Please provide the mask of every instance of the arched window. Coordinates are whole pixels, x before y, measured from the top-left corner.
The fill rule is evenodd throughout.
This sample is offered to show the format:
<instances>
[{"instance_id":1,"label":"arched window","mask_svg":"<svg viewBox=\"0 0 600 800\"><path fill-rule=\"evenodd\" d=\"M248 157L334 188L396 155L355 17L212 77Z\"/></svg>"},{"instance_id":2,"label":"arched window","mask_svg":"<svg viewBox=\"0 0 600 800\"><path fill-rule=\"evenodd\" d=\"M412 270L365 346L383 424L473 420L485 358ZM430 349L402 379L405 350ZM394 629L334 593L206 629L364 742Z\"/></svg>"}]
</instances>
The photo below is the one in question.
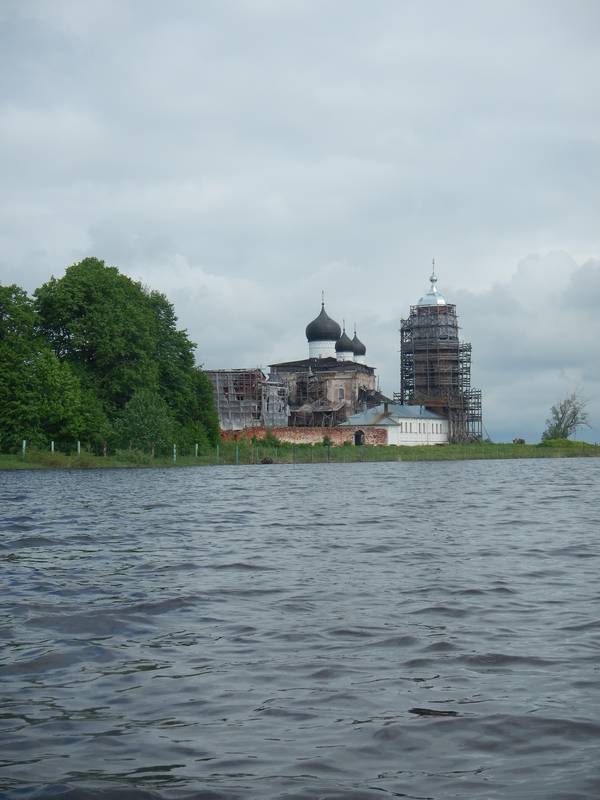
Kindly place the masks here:
<instances>
[{"instance_id":1,"label":"arched window","mask_svg":"<svg viewBox=\"0 0 600 800\"><path fill-rule=\"evenodd\" d=\"M355 432L354 437L354 443L356 446L360 446L364 445L365 441L365 435L363 431L359 430Z\"/></svg>"}]
</instances>

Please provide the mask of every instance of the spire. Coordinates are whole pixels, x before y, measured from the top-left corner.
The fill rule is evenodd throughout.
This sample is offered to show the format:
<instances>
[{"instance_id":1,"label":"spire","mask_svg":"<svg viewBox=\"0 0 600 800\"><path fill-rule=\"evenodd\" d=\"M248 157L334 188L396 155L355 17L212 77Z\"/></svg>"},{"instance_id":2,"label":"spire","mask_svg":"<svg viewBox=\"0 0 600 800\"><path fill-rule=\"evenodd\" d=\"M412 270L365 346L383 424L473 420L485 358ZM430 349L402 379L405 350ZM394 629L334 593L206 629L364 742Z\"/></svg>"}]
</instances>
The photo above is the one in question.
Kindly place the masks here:
<instances>
[{"instance_id":1,"label":"spire","mask_svg":"<svg viewBox=\"0 0 600 800\"><path fill-rule=\"evenodd\" d=\"M322 309L324 309L324 290L321 291L322 303Z\"/></svg>"},{"instance_id":2,"label":"spire","mask_svg":"<svg viewBox=\"0 0 600 800\"><path fill-rule=\"evenodd\" d=\"M432 285L432 291L437 291L435 285L437 282L437 278L435 270L435 258L433 258L432 261L432 273L430 277L431 287Z\"/></svg>"}]
</instances>

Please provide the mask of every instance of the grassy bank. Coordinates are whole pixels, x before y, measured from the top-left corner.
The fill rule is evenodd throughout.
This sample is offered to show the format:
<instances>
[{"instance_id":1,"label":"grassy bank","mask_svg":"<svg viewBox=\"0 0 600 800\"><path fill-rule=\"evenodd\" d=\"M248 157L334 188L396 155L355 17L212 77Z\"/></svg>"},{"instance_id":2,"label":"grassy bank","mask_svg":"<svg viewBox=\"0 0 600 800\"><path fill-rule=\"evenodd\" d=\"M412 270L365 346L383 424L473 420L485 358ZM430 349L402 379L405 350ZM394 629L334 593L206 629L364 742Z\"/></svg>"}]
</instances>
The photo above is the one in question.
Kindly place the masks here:
<instances>
[{"instance_id":1,"label":"grassy bank","mask_svg":"<svg viewBox=\"0 0 600 800\"><path fill-rule=\"evenodd\" d=\"M197 457L192 454L180 454L174 463L172 456L165 454L154 457L139 451L123 451L105 457L87 453L67 453L29 450L23 459L22 454L8 455L0 454L0 469L23 469L66 468L80 469L101 468L242 465L268 463L341 463L385 461L436 461L490 459L593 457L600 456L600 446L579 442L566 441L541 444L498 444L488 443L433 446L399 447L347 446L337 447L240 442L223 442L218 448Z\"/></svg>"}]
</instances>

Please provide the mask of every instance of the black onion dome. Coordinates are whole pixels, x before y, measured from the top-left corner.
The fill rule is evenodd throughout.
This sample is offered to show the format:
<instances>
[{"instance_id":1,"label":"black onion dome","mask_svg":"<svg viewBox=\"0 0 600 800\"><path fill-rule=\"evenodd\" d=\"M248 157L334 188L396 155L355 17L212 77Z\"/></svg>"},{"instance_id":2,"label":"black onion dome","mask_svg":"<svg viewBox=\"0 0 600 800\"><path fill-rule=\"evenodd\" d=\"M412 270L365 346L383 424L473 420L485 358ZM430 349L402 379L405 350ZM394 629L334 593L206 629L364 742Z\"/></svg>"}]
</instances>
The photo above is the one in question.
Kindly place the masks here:
<instances>
[{"instance_id":1,"label":"black onion dome","mask_svg":"<svg viewBox=\"0 0 600 800\"><path fill-rule=\"evenodd\" d=\"M309 342L318 341L337 341L341 335L341 329L338 323L329 317L325 311L323 303L321 311L317 318L308 324L306 328L306 337Z\"/></svg>"},{"instance_id":2,"label":"black onion dome","mask_svg":"<svg viewBox=\"0 0 600 800\"><path fill-rule=\"evenodd\" d=\"M354 346L352 340L348 336L344 330L341 336L336 343L335 348L336 352L350 352L354 353Z\"/></svg>"},{"instance_id":3,"label":"black onion dome","mask_svg":"<svg viewBox=\"0 0 600 800\"><path fill-rule=\"evenodd\" d=\"M366 348L364 344L359 340L355 331L354 337L351 343L352 344L355 355L360 356L366 356Z\"/></svg>"}]
</instances>

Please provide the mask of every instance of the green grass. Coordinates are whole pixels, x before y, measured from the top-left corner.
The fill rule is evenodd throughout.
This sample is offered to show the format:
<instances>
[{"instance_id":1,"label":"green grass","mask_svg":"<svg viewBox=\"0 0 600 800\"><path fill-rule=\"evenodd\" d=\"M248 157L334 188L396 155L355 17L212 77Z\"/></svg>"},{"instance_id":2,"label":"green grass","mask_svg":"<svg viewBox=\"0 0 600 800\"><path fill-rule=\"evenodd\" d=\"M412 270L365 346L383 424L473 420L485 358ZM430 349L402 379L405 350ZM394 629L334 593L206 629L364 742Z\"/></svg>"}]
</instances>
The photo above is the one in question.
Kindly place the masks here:
<instances>
[{"instance_id":1,"label":"green grass","mask_svg":"<svg viewBox=\"0 0 600 800\"><path fill-rule=\"evenodd\" d=\"M85 453L80 454L29 450L24 458L20 455L0 454L0 469L42 469L46 468L73 469L141 467L198 466L273 463L344 463L384 461L435 461L530 458L600 457L600 446L564 440L538 444L495 444L489 443L407 447L403 446L376 447L372 446L355 446L327 447L322 445L261 444L244 441L237 442L222 442L218 448L196 458L193 454L180 454L174 463L171 455L163 454L153 458L146 452L123 450L106 457Z\"/></svg>"}]
</instances>

